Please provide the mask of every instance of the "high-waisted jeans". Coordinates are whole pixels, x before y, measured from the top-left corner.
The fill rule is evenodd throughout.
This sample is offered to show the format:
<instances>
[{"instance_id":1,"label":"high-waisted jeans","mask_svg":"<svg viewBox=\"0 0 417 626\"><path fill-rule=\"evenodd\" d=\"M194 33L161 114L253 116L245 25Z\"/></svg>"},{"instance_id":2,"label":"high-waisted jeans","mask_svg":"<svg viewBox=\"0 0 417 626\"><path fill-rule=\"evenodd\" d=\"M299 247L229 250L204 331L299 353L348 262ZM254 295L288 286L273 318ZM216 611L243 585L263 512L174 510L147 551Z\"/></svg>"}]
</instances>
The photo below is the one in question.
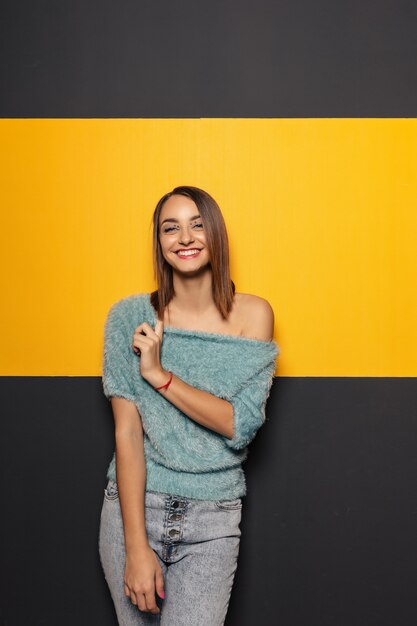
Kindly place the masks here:
<instances>
[{"instance_id":1,"label":"high-waisted jeans","mask_svg":"<svg viewBox=\"0 0 417 626\"><path fill-rule=\"evenodd\" d=\"M99 553L106 580L115 606L119 626L222 626L225 620L237 565L241 533L240 526L242 507L242 498L224 501L199 500L171 494L149 491L145 492L145 518L148 542L157 555L164 577L164 600L156 594L156 603L162 611L158 614L142 611L125 595L124 586L125 554L123 525L116 481L109 480L105 489L99 529Z\"/></svg>"}]
</instances>

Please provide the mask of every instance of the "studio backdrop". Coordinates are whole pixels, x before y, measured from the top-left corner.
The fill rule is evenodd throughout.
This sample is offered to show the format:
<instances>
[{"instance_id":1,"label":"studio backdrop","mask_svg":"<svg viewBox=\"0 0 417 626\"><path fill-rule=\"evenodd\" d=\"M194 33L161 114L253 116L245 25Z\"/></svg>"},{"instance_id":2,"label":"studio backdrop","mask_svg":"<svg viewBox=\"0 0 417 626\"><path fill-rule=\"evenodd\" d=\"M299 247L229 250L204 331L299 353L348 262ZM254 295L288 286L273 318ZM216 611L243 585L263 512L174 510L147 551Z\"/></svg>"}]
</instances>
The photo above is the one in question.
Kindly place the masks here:
<instances>
[{"instance_id":1,"label":"studio backdrop","mask_svg":"<svg viewBox=\"0 0 417 626\"><path fill-rule=\"evenodd\" d=\"M2 283L0 380L2 401L1 440L2 481L0 625L5 626L116 626L117 622L98 556L98 528L107 468L114 448L112 408L103 394L101 376L104 322L111 304L124 296L153 290L151 220L157 199L177 185L195 185L208 191L220 204L229 234L232 277L238 290L267 298L275 311L275 339L281 348L264 424L250 448L245 466L248 494L244 500L239 564L227 619L227 626L415 626L417 474L417 333L416 329L417 147L416 5L410 2L210 2L46 2L3 2L0 122L0 170Z\"/></svg>"}]
</instances>

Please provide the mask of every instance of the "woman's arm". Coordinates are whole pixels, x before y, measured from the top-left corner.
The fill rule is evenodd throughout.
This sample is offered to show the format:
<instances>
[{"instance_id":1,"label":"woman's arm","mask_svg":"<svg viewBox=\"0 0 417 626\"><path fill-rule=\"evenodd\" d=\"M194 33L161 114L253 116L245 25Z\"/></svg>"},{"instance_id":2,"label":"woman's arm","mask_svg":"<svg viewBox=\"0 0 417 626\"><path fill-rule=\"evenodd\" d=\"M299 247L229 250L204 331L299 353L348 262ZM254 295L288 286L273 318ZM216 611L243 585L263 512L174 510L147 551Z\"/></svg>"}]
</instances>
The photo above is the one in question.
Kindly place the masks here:
<instances>
[{"instance_id":1,"label":"woman's arm","mask_svg":"<svg viewBox=\"0 0 417 626\"><path fill-rule=\"evenodd\" d=\"M125 593L140 610L155 613L160 612L155 600L155 591L163 598L163 574L155 553L149 545L146 531L144 502L145 498L146 468L144 453L142 422L135 404L124 398L112 397L111 401L115 423L116 459L116 466L117 482L124 529L126 559L125 576Z\"/></svg>"},{"instance_id":2,"label":"woman's arm","mask_svg":"<svg viewBox=\"0 0 417 626\"><path fill-rule=\"evenodd\" d=\"M200 424L229 438L233 438L234 421L232 404L228 401L220 398L208 392L195 388L184 381L173 373L172 380L167 390L163 389L158 392L162 394L172 403L189 417ZM161 368L160 372L154 373L149 381L154 387L160 386L167 382L170 374Z\"/></svg>"},{"instance_id":3,"label":"woman's arm","mask_svg":"<svg viewBox=\"0 0 417 626\"><path fill-rule=\"evenodd\" d=\"M122 398L112 396L111 401L115 424L116 464L117 482L124 526L126 552L148 546L144 516L144 500L146 476L143 442L143 429L141 420L135 404Z\"/></svg>"},{"instance_id":4,"label":"woman's arm","mask_svg":"<svg viewBox=\"0 0 417 626\"><path fill-rule=\"evenodd\" d=\"M207 392L193 387L178 377L173 373L172 380L168 388L158 391L189 417L200 424L225 436L229 439L234 439L234 411L232 403ZM145 322L136 328L133 345L141 350L141 374L152 386L157 387L165 384L169 378L168 372L161 367L160 360L160 349L163 333L163 322L158 320L154 329ZM267 301L261 298L254 298L251 303L248 317L250 324L246 330L248 336L269 342L273 337L274 319L273 310ZM141 335L142 330L147 335Z\"/></svg>"}]
</instances>

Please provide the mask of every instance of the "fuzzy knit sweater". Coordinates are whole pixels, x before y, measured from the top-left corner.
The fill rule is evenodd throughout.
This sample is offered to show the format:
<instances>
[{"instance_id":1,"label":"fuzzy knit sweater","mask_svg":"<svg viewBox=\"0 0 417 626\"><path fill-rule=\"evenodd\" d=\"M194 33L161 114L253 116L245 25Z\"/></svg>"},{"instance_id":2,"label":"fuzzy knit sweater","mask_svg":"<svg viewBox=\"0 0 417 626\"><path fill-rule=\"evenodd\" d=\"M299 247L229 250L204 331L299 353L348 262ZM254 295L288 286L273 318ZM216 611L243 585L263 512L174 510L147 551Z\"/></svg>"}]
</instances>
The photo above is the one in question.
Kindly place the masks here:
<instances>
[{"instance_id":1,"label":"fuzzy knit sweater","mask_svg":"<svg viewBox=\"0 0 417 626\"><path fill-rule=\"evenodd\" d=\"M247 447L265 420L265 405L269 395L279 348L276 342L165 326L160 353L161 365L190 385L229 401L233 405L234 421L234 434L232 439L205 427L190 418L150 385L140 374L140 357L134 351L132 345L134 329L145 320L154 328L157 318L148 292L127 296L113 304L105 321L102 383L105 397L123 397L135 403L141 417L144 431L144 449L146 468L146 491L162 492L196 499L219 500L234 499L246 495L246 481L242 464L248 453ZM116 457L114 452L106 477L116 481Z\"/></svg>"}]
</instances>

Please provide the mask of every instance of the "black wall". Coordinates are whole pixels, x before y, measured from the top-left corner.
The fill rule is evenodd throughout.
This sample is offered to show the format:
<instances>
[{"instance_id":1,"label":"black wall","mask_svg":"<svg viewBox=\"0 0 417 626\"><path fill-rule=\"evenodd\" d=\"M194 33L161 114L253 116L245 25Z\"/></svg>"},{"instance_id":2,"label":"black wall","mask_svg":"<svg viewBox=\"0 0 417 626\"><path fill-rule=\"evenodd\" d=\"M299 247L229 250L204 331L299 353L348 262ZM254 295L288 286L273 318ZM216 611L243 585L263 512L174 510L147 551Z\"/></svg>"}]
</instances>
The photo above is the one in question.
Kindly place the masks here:
<instances>
[{"instance_id":1,"label":"black wall","mask_svg":"<svg viewBox=\"0 0 417 626\"><path fill-rule=\"evenodd\" d=\"M227 622L229 626L250 626L257 624L364 626L415 626L417 619L415 596L416 573L417 447L416 379L298 378L276 377L268 404L268 419L251 446L245 467L249 486L242 517L242 536L238 567ZM85 626L93 624L113 626L117 623L98 557L98 528L106 471L113 449L113 423L110 405L102 393L100 379L71 377L37 378L4 378L0 379L4 414L2 422L2 614L2 626Z\"/></svg>"},{"instance_id":2,"label":"black wall","mask_svg":"<svg viewBox=\"0 0 417 626\"><path fill-rule=\"evenodd\" d=\"M417 4L412 0L333 1L283 0L213 0L205 3L193 0L166 1L54 0L30 1L4 0L1 4L1 117L392 117L414 117L417 109L417 76L416 49Z\"/></svg>"}]
</instances>

